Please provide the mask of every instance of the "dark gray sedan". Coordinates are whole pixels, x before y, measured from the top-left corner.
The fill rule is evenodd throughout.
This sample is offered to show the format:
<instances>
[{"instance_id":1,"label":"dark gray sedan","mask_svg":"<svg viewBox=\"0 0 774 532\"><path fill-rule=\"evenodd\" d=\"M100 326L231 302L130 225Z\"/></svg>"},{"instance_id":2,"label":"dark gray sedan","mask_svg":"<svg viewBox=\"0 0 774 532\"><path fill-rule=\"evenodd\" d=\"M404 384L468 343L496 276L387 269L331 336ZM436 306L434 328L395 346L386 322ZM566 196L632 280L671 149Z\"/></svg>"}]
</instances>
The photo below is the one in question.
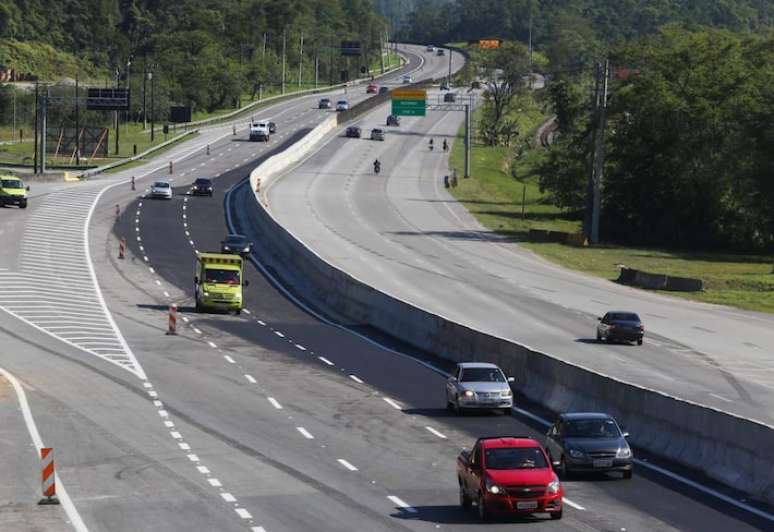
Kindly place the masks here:
<instances>
[{"instance_id":1,"label":"dark gray sedan","mask_svg":"<svg viewBox=\"0 0 774 532\"><path fill-rule=\"evenodd\" d=\"M633 454L627 442L628 433L622 432L614 419L606 413L563 413L547 432L545 447L559 476L565 478L573 472L605 472L612 471L621 472L625 479L632 478Z\"/></svg>"},{"instance_id":2,"label":"dark gray sedan","mask_svg":"<svg viewBox=\"0 0 774 532\"><path fill-rule=\"evenodd\" d=\"M624 311L609 311L604 316L599 318L599 323L597 327L597 341L604 341L609 342L614 341L635 342L642 346L644 334L644 326L636 313Z\"/></svg>"}]
</instances>

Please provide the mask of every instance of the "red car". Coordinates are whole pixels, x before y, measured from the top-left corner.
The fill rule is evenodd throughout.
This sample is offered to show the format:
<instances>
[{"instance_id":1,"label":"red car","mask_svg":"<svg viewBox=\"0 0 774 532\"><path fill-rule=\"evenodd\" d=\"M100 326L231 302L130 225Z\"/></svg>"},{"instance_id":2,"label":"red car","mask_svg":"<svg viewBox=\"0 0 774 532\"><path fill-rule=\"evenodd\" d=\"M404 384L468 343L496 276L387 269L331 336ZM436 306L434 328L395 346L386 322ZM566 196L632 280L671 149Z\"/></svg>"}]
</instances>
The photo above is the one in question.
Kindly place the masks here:
<instances>
[{"instance_id":1,"label":"red car","mask_svg":"<svg viewBox=\"0 0 774 532\"><path fill-rule=\"evenodd\" d=\"M457 464L460 503L465 508L469 508L475 502L480 520L486 520L495 515L508 516L548 513L551 519L562 519L563 487L553 469L544 449L533 439L525 437L480 437L471 451L463 450L458 457Z\"/></svg>"},{"instance_id":2,"label":"red car","mask_svg":"<svg viewBox=\"0 0 774 532\"><path fill-rule=\"evenodd\" d=\"M366 90L367 94L374 94L378 92L378 86L374 84L369 84Z\"/></svg>"}]
</instances>

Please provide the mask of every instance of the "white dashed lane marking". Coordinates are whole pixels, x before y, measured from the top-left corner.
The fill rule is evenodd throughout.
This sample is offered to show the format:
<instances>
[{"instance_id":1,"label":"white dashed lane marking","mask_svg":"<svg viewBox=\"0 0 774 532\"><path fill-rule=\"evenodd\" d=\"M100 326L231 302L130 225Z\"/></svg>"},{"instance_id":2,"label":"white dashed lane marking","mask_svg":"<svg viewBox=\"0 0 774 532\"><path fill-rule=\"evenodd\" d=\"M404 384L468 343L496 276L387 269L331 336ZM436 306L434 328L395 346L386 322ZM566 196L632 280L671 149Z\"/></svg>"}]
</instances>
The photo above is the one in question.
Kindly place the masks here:
<instances>
[{"instance_id":1,"label":"white dashed lane marking","mask_svg":"<svg viewBox=\"0 0 774 532\"><path fill-rule=\"evenodd\" d=\"M245 374L244 377L249 381L247 382L253 383L253 384L257 382L255 378L248 374Z\"/></svg>"},{"instance_id":2,"label":"white dashed lane marking","mask_svg":"<svg viewBox=\"0 0 774 532\"><path fill-rule=\"evenodd\" d=\"M295 344L295 347L300 350L302 351L306 351L306 348L303 346L299 344Z\"/></svg>"},{"instance_id":3,"label":"white dashed lane marking","mask_svg":"<svg viewBox=\"0 0 774 532\"><path fill-rule=\"evenodd\" d=\"M267 400L277 409L282 409L282 407L280 403L274 398L272 397L268 397Z\"/></svg>"},{"instance_id":4,"label":"white dashed lane marking","mask_svg":"<svg viewBox=\"0 0 774 532\"><path fill-rule=\"evenodd\" d=\"M383 396L383 400L389 404L389 405L398 410L402 410L402 407L395 401L389 398Z\"/></svg>"},{"instance_id":5,"label":"white dashed lane marking","mask_svg":"<svg viewBox=\"0 0 774 532\"><path fill-rule=\"evenodd\" d=\"M360 384L364 384L364 381L352 374L351 375L350 373L349 378Z\"/></svg>"},{"instance_id":6,"label":"white dashed lane marking","mask_svg":"<svg viewBox=\"0 0 774 532\"><path fill-rule=\"evenodd\" d=\"M447 439L447 437L443 434L437 430L432 427L428 426L424 427L431 433L436 436L442 439Z\"/></svg>"},{"instance_id":7,"label":"white dashed lane marking","mask_svg":"<svg viewBox=\"0 0 774 532\"><path fill-rule=\"evenodd\" d=\"M300 434L301 433L305 438L310 439L314 439L314 436L310 433L303 427L296 427L296 428Z\"/></svg>"},{"instance_id":8,"label":"white dashed lane marking","mask_svg":"<svg viewBox=\"0 0 774 532\"><path fill-rule=\"evenodd\" d=\"M390 495L386 497L394 504L398 507L410 513L417 513L417 510L401 499L394 495Z\"/></svg>"},{"instance_id":9,"label":"white dashed lane marking","mask_svg":"<svg viewBox=\"0 0 774 532\"><path fill-rule=\"evenodd\" d=\"M344 459L338 459L337 461L344 467L349 470L352 471L358 471L358 468L351 464L351 463Z\"/></svg>"},{"instance_id":10,"label":"white dashed lane marking","mask_svg":"<svg viewBox=\"0 0 774 532\"><path fill-rule=\"evenodd\" d=\"M318 359L330 366L334 366L334 363L327 359L327 358L320 356L318 356Z\"/></svg>"},{"instance_id":11,"label":"white dashed lane marking","mask_svg":"<svg viewBox=\"0 0 774 532\"><path fill-rule=\"evenodd\" d=\"M566 498L563 498L563 502L575 509L583 511L586 508Z\"/></svg>"}]
</instances>

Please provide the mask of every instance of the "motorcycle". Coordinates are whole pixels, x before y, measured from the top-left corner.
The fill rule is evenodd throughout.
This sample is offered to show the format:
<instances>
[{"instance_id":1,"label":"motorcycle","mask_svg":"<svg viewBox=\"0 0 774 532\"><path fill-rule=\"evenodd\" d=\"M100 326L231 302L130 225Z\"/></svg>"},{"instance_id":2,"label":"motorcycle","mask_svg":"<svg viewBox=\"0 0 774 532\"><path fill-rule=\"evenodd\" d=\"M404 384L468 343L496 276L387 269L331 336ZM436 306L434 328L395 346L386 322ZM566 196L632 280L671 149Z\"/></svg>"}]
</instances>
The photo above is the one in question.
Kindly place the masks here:
<instances>
[{"instance_id":1,"label":"motorcycle","mask_svg":"<svg viewBox=\"0 0 774 532\"><path fill-rule=\"evenodd\" d=\"M381 164L377 159L373 164L375 174L380 174Z\"/></svg>"},{"instance_id":2,"label":"motorcycle","mask_svg":"<svg viewBox=\"0 0 774 532\"><path fill-rule=\"evenodd\" d=\"M433 139L430 139L429 142L429 150L432 151L434 147Z\"/></svg>"}]
</instances>

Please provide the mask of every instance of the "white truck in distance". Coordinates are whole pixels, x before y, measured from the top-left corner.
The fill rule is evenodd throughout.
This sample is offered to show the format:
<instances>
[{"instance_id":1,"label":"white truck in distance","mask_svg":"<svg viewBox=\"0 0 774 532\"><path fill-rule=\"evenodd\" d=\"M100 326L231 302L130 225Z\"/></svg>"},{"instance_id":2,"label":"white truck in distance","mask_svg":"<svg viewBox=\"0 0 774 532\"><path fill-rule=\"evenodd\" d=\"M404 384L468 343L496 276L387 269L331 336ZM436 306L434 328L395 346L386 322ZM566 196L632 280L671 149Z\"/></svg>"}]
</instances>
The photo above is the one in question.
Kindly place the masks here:
<instances>
[{"instance_id":1,"label":"white truck in distance","mask_svg":"<svg viewBox=\"0 0 774 532\"><path fill-rule=\"evenodd\" d=\"M249 131L249 141L259 141L268 142L270 135L270 127L268 121L259 121L251 123Z\"/></svg>"}]
</instances>

